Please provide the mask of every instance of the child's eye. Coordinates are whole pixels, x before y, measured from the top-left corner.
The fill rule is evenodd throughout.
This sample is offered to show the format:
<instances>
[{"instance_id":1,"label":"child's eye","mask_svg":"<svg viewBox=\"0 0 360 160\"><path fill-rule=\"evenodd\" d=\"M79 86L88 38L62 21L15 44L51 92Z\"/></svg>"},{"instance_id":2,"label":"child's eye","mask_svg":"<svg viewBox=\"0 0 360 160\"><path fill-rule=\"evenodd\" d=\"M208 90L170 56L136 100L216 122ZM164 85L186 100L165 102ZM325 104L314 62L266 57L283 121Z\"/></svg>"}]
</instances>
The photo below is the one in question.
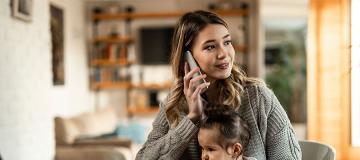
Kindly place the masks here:
<instances>
[{"instance_id":1,"label":"child's eye","mask_svg":"<svg viewBox=\"0 0 360 160\"><path fill-rule=\"evenodd\" d=\"M210 148L207 149L210 151L214 151L216 149Z\"/></svg>"}]
</instances>

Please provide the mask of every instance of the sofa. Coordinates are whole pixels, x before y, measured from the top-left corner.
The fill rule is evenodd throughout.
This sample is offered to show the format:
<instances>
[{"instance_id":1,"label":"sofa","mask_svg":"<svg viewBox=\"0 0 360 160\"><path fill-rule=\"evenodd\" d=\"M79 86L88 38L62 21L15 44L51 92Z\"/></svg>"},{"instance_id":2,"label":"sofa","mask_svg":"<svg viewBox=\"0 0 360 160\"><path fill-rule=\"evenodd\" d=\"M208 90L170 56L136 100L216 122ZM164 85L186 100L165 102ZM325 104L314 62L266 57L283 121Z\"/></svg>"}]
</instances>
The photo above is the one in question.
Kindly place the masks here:
<instances>
[{"instance_id":1,"label":"sofa","mask_svg":"<svg viewBox=\"0 0 360 160\"><path fill-rule=\"evenodd\" d=\"M56 147L55 160L129 160L134 159L131 150L132 141L130 139L118 137L114 133L118 123L118 118L114 108L108 107L95 112L89 112L71 117L61 117L57 116L54 121L55 133Z\"/></svg>"}]
</instances>

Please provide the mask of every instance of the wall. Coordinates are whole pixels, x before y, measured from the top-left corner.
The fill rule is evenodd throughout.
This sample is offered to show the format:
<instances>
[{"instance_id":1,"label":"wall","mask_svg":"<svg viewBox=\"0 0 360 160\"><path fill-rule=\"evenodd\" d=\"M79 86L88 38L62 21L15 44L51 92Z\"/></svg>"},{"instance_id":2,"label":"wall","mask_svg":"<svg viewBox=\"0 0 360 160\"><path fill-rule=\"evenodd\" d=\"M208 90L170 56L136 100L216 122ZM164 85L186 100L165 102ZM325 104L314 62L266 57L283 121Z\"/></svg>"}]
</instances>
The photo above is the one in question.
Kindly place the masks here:
<instances>
[{"instance_id":1,"label":"wall","mask_svg":"<svg viewBox=\"0 0 360 160\"><path fill-rule=\"evenodd\" d=\"M53 128L53 116L58 115L69 116L90 110L94 110L94 102L93 93L88 90L88 71L86 61L86 48L84 24L85 18L83 1L57 0L50 1L46 0L33 0L33 18L31 22L24 22L11 17L10 0L1 0L0 3L0 117L0 153L3 159L8 160L19 160L23 159L34 160L48 160L53 159L55 146ZM64 9L65 27L65 43L64 47L65 59L65 86L52 86L51 58L51 43L49 19L50 18L49 9L50 2Z\"/></svg>"},{"instance_id":2,"label":"wall","mask_svg":"<svg viewBox=\"0 0 360 160\"><path fill-rule=\"evenodd\" d=\"M260 0L261 6L261 15L265 21L266 20L271 19L271 20L280 19L285 19L289 20L294 19L302 19L307 18L308 10L308 0Z\"/></svg>"},{"instance_id":3,"label":"wall","mask_svg":"<svg viewBox=\"0 0 360 160\"><path fill-rule=\"evenodd\" d=\"M50 4L63 9L64 13L64 29L65 33L64 38L65 43L64 44L65 81L65 85L53 87L51 91L51 106L55 115L68 116L74 115L86 111L94 109L95 100L89 86L87 60L86 38L85 21L85 6L84 1L60 0L50 0Z\"/></svg>"},{"instance_id":4,"label":"wall","mask_svg":"<svg viewBox=\"0 0 360 160\"><path fill-rule=\"evenodd\" d=\"M31 23L20 21L11 17L10 0L2 0L0 3L0 54L0 116L0 153L3 159L15 160L26 159L38 160L47 159L52 159L54 152L54 145L52 117L50 103L52 85L51 64L51 58L49 16L49 5L47 1L34 0L33 5L33 18Z\"/></svg>"},{"instance_id":5,"label":"wall","mask_svg":"<svg viewBox=\"0 0 360 160\"><path fill-rule=\"evenodd\" d=\"M262 0L260 1L261 5L261 13L262 23L266 29L281 30L295 30L302 29L307 26L308 10L308 0Z\"/></svg>"}]
</instances>

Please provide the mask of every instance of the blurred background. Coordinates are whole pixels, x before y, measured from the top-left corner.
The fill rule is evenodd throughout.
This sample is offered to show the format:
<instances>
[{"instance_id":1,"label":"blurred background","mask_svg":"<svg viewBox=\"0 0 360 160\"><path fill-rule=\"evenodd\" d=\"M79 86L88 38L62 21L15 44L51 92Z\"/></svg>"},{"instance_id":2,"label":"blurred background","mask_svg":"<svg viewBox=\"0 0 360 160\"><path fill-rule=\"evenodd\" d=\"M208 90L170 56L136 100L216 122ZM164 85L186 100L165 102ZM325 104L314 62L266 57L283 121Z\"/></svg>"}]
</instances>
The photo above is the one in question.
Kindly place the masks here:
<instances>
[{"instance_id":1,"label":"blurred background","mask_svg":"<svg viewBox=\"0 0 360 160\"><path fill-rule=\"evenodd\" d=\"M92 159L105 160L134 160L137 152L145 141L158 110L159 103L165 98L170 91L173 79L169 62L170 50L170 41L178 18L185 12L200 9L213 11L221 16L228 24L236 53L235 61L249 76L263 79L274 92L287 113L299 140L312 140L331 145L336 149L336 159L360 159L360 83L360 29L360 21L353 18L357 13L354 7L360 7L360 1L354 0L173 0L0 0L0 159L9 160Z\"/></svg>"}]
</instances>

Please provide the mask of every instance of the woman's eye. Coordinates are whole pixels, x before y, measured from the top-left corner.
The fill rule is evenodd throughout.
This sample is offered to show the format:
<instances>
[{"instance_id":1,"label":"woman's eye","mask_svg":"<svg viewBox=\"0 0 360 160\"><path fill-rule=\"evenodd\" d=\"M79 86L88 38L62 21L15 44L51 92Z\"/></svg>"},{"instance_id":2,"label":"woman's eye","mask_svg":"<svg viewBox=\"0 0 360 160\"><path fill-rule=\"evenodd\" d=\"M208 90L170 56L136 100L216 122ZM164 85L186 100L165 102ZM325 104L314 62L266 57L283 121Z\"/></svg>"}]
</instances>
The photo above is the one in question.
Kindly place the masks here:
<instances>
[{"instance_id":1,"label":"woman's eye","mask_svg":"<svg viewBox=\"0 0 360 160\"><path fill-rule=\"evenodd\" d=\"M214 45L210 45L204 48L207 50L211 50L215 48L215 46Z\"/></svg>"},{"instance_id":2,"label":"woman's eye","mask_svg":"<svg viewBox=\"0 0 360 160\"><path fill-rule=\"evenodd\" d=\"M229 45L233 42L230 40L226 41L225 40L224 45Z\"/></svg>"}]
</instances>

